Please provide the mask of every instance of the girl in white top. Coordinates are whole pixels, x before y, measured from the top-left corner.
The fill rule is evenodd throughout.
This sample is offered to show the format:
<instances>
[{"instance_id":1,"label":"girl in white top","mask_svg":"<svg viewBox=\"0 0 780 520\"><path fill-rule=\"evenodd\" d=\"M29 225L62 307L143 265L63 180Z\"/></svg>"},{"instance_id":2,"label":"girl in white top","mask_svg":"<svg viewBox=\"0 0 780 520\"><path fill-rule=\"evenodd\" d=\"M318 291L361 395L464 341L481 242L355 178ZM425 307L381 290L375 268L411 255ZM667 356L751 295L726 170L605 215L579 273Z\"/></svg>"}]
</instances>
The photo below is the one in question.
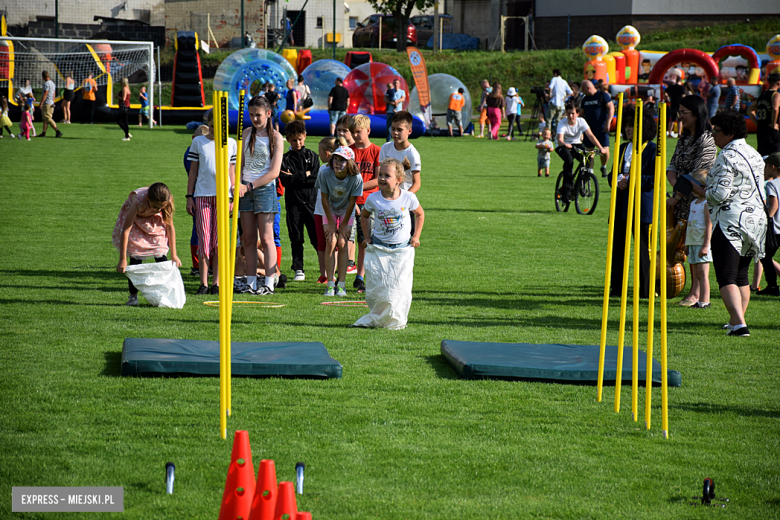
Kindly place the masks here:
<instances>
[{"instance_id":1,"label":"girl in white top","mask_svg":"<svg viewBox=\"0 0 780 520\"><path fill-rule=\"evenodd\" d=\"M692 285L688 296L680 302L680 305L696 308L709 308L710 306L709 264L712 260L709 249L712 226L706 201L703 196L691 203L686 235L685 248L691 270Z\"/></svg>"},{"instance_id":2,"label":"girl in white top","mask_svg":"<svg viewBox=\"0 0 780 520\"><path fill-rule=\"evenodd\" d=\"M63 94L63 99L61 105L63 112L63 118L62 123L69 124L71 123L71 111L70 109L71 103L74 98L75 80L72 78L73 72L68 72L65 79L65 88Z\"/></svg>"},{"instance_id":3,"label":"girl in white top","mask_svg":"<svg viewBox=\"0 0 780 520\"><path fill-rule=\"evenodd\" d=\"M271 115L271 108L267 98L263 96L255 96L248 102L248 110L252 126L244 130L242 138L243 148L241 171L241 183L238 188L240 217L243 231L242 240L246 255L246 273L257 273L257 248L250 246L256 243L259 229L261 246L264 252L265 274L265 285L261 286L257 283L257 276L247 276L247 292L262 295L274 295L274 275L277 269L277 259L273 228L274 216L278 212L277 205L275 181L279 175L283 153L283 140L278 131L274 130Z\"/></svg>"},{"instance_id":4,"label":"girl in white top","mask_svg":"<svg viewBox=\"0 0 780 520\"><path fill-rule=\"evenodd\" d=\"M564 178L562 188L560 192L561 199L563 203L568 203L572 187L573 177L573 168L574 158L571 152L572 148L577 148L585 152L585 147L582 143L581 138L584 133L592 143L596 143L600 153L604 154L606 151L593 134L585 120L578 118L578 109L570 104L565 107L566 118L558 123L557 130L557 145L556 152L564 162L563 169Z\"/></svg>"},{"instance_id":5,"label":"girl in white top","mask_svg":"<svg viewBox=\"0 0 780 520\"><path fill-rule=\"evenodd\" d=\"M525 105L514 87L510 87L507 92L507 95L505 99L505 107L508 123L507 140L514 140L514 124L517 123L518 131L520 130L520 118L519 120L520 109Z\"/></svg>"},{"instance_id":6,"label":"girl in white top","mask_svg":"<svg viewBox=\"0 0 780 520\"><path fill-rule=\"evenodd\" d=\"M217 209L216 160L213 126L213 110L209 110L206 115L208 134L195 137L189 149L188 158L191 162L189 173L187 195L187 213L196 217L195 223L198 236L198 252L201 284L195 294L208 294L208 267L211 262L214 283L211 289L211 294L218 294L219 286L217 238ZM237 142L233 139L228 137L229 167L229 179L231 190L235 183L235 168L237 149Z\"/></svg>"}]
</instances>

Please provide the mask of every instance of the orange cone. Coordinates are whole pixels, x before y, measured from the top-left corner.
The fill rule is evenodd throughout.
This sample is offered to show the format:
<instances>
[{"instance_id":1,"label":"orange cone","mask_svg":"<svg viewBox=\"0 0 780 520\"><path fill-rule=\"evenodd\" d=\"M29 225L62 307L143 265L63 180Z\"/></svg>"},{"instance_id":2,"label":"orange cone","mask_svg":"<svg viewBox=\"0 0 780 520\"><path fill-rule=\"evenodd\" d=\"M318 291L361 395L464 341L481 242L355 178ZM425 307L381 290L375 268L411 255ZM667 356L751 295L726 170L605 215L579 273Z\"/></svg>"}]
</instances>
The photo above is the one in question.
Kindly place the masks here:
<instances>
[{"instance_id":1,"label":"orange cone","mask_svg":"<svg viewBox=\"0 0 780 520\"><path fill-rule=\"evenodd\" d=\"M251 458L251 450L247 431L236 431L231 456L219 517L219 520L235 520L239 518L248 519L256 486L253 466Z\"/></svg>"},{"instance_id":2,"label":"orange cone","mask_svg":"<svg viewBox=\"0 0 780 520\"><path fill-rule=\"evenodd\" d=\"M273 520L277 499L277 479L275 469L275 465L273 460L261 460L258 472L255 492L249 516L250 520Z\"/></svg>"},{"instance_id":3,"label":"orange cone","mask_svg":"<svg viewBox=\"0 0 780 520\"><path fill-rule=\"evenodd\" d=\"M274 516L274 520L295 520L297 513L294 484L291 482L279 482L278 494Z\"/></svg>"},{"instance_id":4,"label":"orange cone","mask_svg":"<svg viewBox=\"0 0 780 520\"><path fill-rule=\"evenodd\" d=\"M295 518L295 520L312 520L312 518L311 513L307 512L298 512Z\"/></svg>"}]
</instances>

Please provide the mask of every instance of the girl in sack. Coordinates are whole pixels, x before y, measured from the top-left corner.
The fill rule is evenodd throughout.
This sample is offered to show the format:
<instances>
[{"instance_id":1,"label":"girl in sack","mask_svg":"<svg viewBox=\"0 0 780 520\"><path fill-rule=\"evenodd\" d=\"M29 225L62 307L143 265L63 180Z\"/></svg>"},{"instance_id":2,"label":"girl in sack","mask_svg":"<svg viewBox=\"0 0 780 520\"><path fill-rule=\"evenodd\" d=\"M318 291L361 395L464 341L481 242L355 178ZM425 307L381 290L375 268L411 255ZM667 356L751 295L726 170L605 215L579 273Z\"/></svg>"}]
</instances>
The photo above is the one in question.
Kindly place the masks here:
<instances>
[{"instance_id":1,"label":"girl in sack","mask_svg":"<svg viewBox=\"0 0 780 520\"><path fill-rule=\"evenodd\" d=\"M405 178L404 171L410 167L406 159L403 164L396 159L386 159L381 165L377 179L379 191L370 194L361 213L361 224L366 241L366 298L370 312L358 320L354 326L400 329L405 328L412 297L414 257L414 248L419 247L425 216L415 194L399 188ZM411 213L415 214L415 227L413 236L411 232Z\"/></svg>"},{"instance_id":2,"label":"girl in sack","mask_svg":"<svg viewBox=\"0 0 780 520\"><path fill-rule=\"evenodd\" d=\"M112 243L119 251L119 262L116 268L117 272L124 273L128 265L127 256L130 260L129 265L140 265L145 258L153 257L156 263L167 261L167 254L170 248L172 260L177 267L181 267L181 262L176 253L176 240L173 222L174 204L173 198L168 187L162 183L155 183L150 186L137 189L131 192L121 209L112 234ZM138 306L138 289L128 279L129 297L126 305Z\"/></svg>"}]
</instances>

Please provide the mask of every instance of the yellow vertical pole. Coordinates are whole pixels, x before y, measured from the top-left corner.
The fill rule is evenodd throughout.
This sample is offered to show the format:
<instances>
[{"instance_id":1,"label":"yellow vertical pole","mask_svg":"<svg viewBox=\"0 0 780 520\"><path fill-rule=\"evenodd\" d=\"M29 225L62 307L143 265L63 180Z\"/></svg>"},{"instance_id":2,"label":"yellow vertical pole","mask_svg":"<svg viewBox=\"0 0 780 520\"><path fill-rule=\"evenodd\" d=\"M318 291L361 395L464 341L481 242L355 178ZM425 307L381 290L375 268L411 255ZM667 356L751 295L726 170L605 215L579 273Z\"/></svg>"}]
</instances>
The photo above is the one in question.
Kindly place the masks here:
<instances>
[{"instance_id":1,"label":"yellow vertical pole","mask_svg":"<svg viewBox=\"0 0 780 520\"><path fill-rule=\"evenodd\" d=\"M639 300L640 278L640 256L646 253L640 249L641 219L641 187L642 165L642 155L644 148L642 136L643 132L643 126L642 113L643 105L640 99L636 104L635 118L638 136L633 161L636 165L635 173L636 177L635 189L634 232L633 312L632 345L632 417L633 421L638 421L638 366L639 344Z\"/></svg>"},{"instance_id":2,"label":"yellow vertical pole","mask_svg":"<svg viewBox=\"0 0 780 520\"><path fill-rule=\"evenodd\" d=\"M659 229L663 231L660 241L660 254L662 265L661 273L660 312L661 316L660 325L661 347L662 393L662 424L663 436L668 439L668 398L667 353L667 283L666 279L667 267L667 254L666 250L667 246L666 235L667 223L665 207L665 199L661 205ZM666 162L666 112L667 106L665 103L661 105L661 110L659 116L659 120L663 126L659 134L663 137L662 142L662 150L661 154L662 160L662 164L665 168Z\"/></svg>"},{"instance_id":3,"label":"yellow vertical pole","mask_svg":"<svg viewBox=\"0 0 780 520\"><path fill-rule=\"evenodd\" d=\"M622 91L618 96L617 127L614 150L612 154L613 159L612 172L612 179L609 220L608 223L608 238L602 316L602 321L599 356L599 361L597 387L597 401L601 402L602 398L604 365L609 302L609 295L611 280L611 272L614 238L614 225L616 209L617 185L617 178L619 167L619 153L622 123L623 101L623 95Z\"/></svg>"},{"instance_id":4,"label":"yellow vertical pole","mask_svg":"<svg viewBox=\"0 0 780 520\"><path fill-rule=\"evenodd\" d=\"M238 220L239 216L238 203L239 205L238 188L241 178L241 164L243 149L242 135L243 131L243 122L245 95L245 90L239 90L239 104L237 126L237 138L236 136L237 148L234 186L233 207L233 215L231 233L230 266L230 291L231 297L233 290L233 283L235 275L235 265L237 245ZM231 298L231 324L232 322L232 297Z\"/></svg>"},{"instance_id":5,"label":"yellow vertical pole","mask_svg":"<svg viewBox=\"0 0 780 520\"><path fill-rule=\"evenodd\" d=\"M221 147L221 134L222 130L221 121L220 91L213 91L213 112L215 152L215 163L217 182L217 213L218 255L222 256L222 220L220 217L220 211L222 190L221 181L222 176ZM224 332L222 314L222 295L220 295L220 305L219 309L220 315L219 331L220 345L220 434L223 439L226 439L227 422L227 403L225 349Z\"/></svg>"},{"instance_id":6,"label":"yellow vertical pole","mask_svg":"<svg viewBox=\"0 0 780 520\"><path fill-rule=\"evenodd\" d=\"M662 127L660 119L657 129L658 133L656 140L657 144L654 174L654 187L652 229L650 249L650 281L648 309L648 325L646 374L645 423L646 429L651 429L651 415L653 368L654 307L655 303L655 278L657 270L657 244L659 236L659 221L660 213L665 211L665 200L661 197L662 189L664 193L665 166L662 162L661 151L661 142L665 137L665 130L662 134ZM662 241L666 235L661 235Z\"/></svg>"},{"instance_id":7,"label":"yellow vertical pole","mask_svg":"<svg viewBox=\"0 0 780 520\"><path fill-rule=\"evenodd\" d=\"M629 173L629 197L627 210L626 231L624 254L623 276L621 294L620 320L617 359L615 390L615 404L614 408L615 412L619 412L620 408L620 402L622 379L623 351L625 339L625 329L628 283L628 279L630 256L632 232L631 228L634 216L634 205L635 189L637 180L637 156L638 144L641 140L638 135L638 119L635 114L634 127L634 132L632 148L632 160Z\"/></svg>"},{"instance_id":8,"label":"yellow vertical pole","mask_svg":"<svg viewBox=\"0 0 780 520\"><path fill-rule=\"evenodd\" d=\"M221 197L218 201L218 216L222 219L221 233L217 240L221 242L220 249L220 279L232 285L232 280L228 281L230 270L229 264L230 254L229 248L231 241L230 235L229 202L229 153L228 142L229 134L228 119L227 92L220 92L220 147L219 160L221 164L222 175L218 182L221 186ZM220 308L221 314L220 323L225 342L226 384L226 416L231 416L232 388L231 390L232 374L231 332L231 312L232 296L228 290L220 291Z\"/></svg>"}]
</instances>

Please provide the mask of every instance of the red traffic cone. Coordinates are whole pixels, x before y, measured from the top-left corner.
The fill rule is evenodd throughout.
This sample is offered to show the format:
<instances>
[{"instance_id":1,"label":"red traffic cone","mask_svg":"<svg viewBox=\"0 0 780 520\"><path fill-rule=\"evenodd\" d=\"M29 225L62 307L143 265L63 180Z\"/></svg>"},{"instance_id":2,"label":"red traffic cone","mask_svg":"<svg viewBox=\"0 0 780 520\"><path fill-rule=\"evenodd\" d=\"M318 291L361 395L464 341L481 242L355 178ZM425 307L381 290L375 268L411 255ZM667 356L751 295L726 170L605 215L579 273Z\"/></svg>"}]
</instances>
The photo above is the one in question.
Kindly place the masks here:
<instances>
[{"instance_id":1,"label":"red traffic cone","mask_svg":"<svg viewBox=\"0 0 780 520\"><path fill-rule=\"evenodd\" d=\"M258 472L255 491L249 516L250 520L273 520L277 499L277 479L275 469L275 465L273 460L261 460Z\"/></svg>"},{"instance_id":2,"label":"red traffic cone","mask_svg":"<svg viewBox=\"0 0 780 520\"><path fill-rule=\"evenodd\" d=\"M274 515L274 520L295 520L297 513L294 484L291 482L279 482L278 495Z\"/></svg>"},{"instance_id":3,"label":"red traffic cone","mask_svg":"<svg viewBox=\"0 0 780 520\"><path fill-rule=\"evenodd\" d=\"M295 520L312 520L312 518L311 513L307 512L298 512L295 518Z\"/></svg>"},{"instance_id":4,"label":"red traffic cone","mask_svg":"<svg viewBox=\"0 0 780 520\"><path fill-rule=\"evenodd\" d=\"M236 431L231 455L231 459L229 467L218 520L235 520L239 518L248 518L256 486L248 433L247 431Z\"/></svg>"}]
</instances>

